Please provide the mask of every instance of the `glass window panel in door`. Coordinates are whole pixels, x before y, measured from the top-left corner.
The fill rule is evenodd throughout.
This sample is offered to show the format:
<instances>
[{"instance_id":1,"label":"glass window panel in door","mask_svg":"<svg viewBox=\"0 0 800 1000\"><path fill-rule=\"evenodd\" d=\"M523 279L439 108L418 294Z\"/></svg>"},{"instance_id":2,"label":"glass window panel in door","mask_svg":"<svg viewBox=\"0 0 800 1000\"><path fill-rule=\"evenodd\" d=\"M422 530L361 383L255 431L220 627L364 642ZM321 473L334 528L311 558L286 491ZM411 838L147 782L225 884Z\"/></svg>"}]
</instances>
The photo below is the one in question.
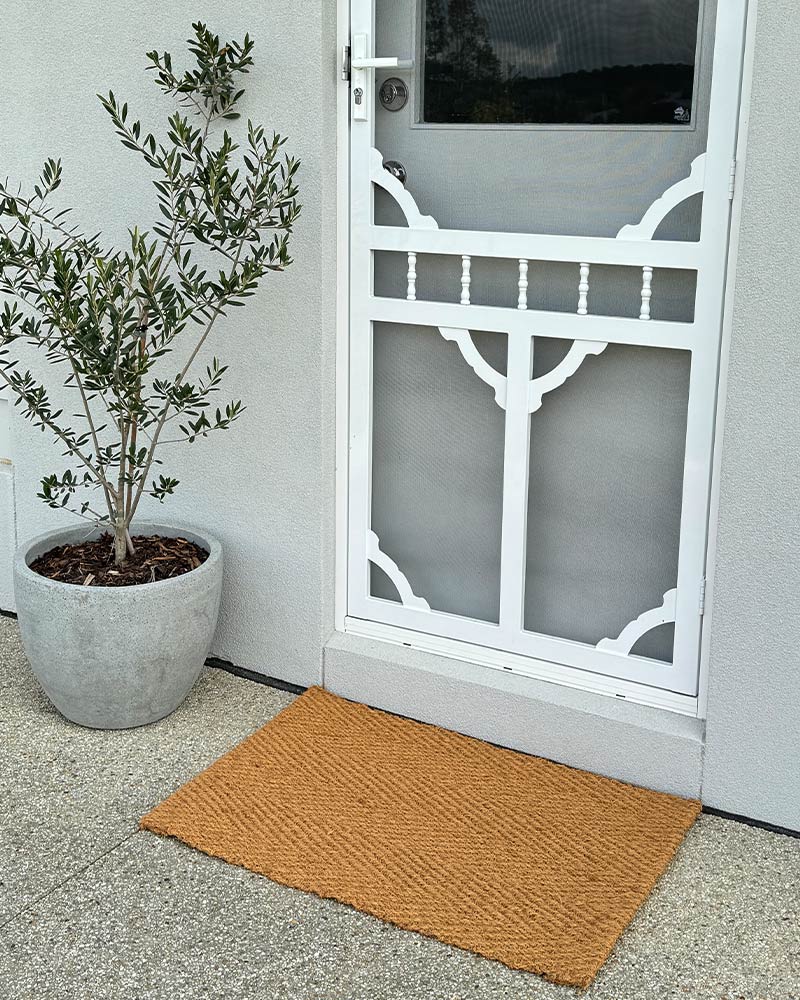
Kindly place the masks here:
<instances>
[{"instance_id":1,"label":"glass window panel in door","mask_svg":"<svg viewBox=\"0 0 800 1000\"><path fill-rule=\"evenodd\" d=\"M672 125L683 128L691 124L700 0L424 0L424 62L422 120L429 123L488 124Z\"/></svg>"}]
</instances>

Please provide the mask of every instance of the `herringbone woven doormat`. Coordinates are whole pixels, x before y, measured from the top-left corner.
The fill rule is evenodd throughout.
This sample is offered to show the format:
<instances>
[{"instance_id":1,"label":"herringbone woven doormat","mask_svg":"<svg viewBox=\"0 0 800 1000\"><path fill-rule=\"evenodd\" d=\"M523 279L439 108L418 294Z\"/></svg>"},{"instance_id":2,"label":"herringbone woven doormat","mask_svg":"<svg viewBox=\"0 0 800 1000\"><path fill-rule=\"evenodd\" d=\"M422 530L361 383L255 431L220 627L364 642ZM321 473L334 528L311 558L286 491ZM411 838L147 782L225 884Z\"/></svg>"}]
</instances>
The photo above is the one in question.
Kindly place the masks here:
<instances>
[{"instance_id":1,"label":"herringbone woven doormat","mask_svg":"<svg viewBox=\"0 0 800 1000\"><path fill-rule=\"evenodd\" d=\"M661 794L493 746L468 737L387 714L312 687L274 719L168 798L142 820L142 826L290 886L344 902L385 920L565 984L587 986L669 862L700 810L699 803Z\"/></svg>"}]
</instances>

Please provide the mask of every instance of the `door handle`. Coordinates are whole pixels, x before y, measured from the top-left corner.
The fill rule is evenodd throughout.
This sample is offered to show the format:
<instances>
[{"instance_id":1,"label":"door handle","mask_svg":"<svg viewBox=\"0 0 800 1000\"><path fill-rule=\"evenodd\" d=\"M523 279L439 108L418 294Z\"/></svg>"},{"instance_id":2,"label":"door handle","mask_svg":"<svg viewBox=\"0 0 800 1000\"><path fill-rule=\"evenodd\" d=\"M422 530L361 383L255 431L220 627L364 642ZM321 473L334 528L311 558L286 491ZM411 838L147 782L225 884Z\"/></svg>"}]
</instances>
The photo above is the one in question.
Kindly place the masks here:
<instances>
[{"instance_id":1,"label":"door handle","mask_svg":"<svg viewBox=\"0 0 800 1000\"><path fill-rule=\"evenodd\" d=\"M351 59L351 69L364 70L374 68L378 69L383 68L397 68L406 69L413 68L413 60L409 59L402 59L395 57L377 57L373 58L355 58Z\"/></svg>"},{"instance_id":2,"label":"door handle","mask_svg":"<svg viewBox=\"0 0 800 1000\"><path fill-rule=\"evenodd\" d=\"M377 57L370 55L371 45L367 33L354 34L352 41L352 48L350 64L352 93L351 112L353 121L369 121L374 97L374 81L369 75L373 69L408 69L413 67L413 60L396 57Z\"/></svg>"},{"instance_id":3,"label":"door handle","mask_svg":"<svg viewBox=\"0 0 800 1000\"><path fill-rule=\"evenodd\" d=\"M404 186L405 186L407 178L407 172L405 167L400 161L394 160L383 160L383 168L391 174Z\"/></svg>"}]
</instances>

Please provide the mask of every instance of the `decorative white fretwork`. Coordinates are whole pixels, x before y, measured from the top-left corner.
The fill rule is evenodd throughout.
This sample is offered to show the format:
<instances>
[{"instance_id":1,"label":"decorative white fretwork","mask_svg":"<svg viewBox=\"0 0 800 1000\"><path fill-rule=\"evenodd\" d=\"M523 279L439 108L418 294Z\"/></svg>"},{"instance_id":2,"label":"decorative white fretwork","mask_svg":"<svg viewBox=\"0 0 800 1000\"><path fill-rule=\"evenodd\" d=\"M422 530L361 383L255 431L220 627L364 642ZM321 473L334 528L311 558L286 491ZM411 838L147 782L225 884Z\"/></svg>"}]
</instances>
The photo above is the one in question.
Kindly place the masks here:
<instances>
[{"instance_id":1,"label":"decorative white fretwork","mask_svg":"<svg viewBox=\"0 0 800 1000\"><path fill-rule=\"evenodd\" d=\"M378 537L373 530L368 530L367 557L369 561L380 567L396 588L403 607L426 611L430 611L430 606L425 599L415 596L407 578L392 559L381 550Z\"/></svg>"},{"instance_id":2,"label":"decorative white fretwork","mask_svg":"<svg viewBox=\"0 0 800 1000\"><path fill-rule=\"evenodd\" d=\"M475 345L469 330L455 328L439 327L439 332L444 339L456 343L464 359L482 381L494 389L496 402L501 408L505 408L507 392L507 378L495 370L480 353Z\"/></svg>"},{"instance_id":3,"label":"decorative white fretwork","mask_svg":"<svg viewBox=\"0 0 800 1000\"><path fill-rule=\"evenodd\" d=\"M681 201L703 190L705 159L704 154L693 161L689 176L671 186L646 212L640 223L623 227L618 234L617 239L649 240L662 219ZM542 405L544 395L558 388L577 372L587 357L600 354L608 346L606 341L575 340L564 358L551 372L529 381L529 412L536 412ZM382 187L396 202L402 211L410 229L438 230L438 222L431 216L422 215L412 195L395 176L384 168L382 154L375 148L371 149L370 172L372 181ZM507 398L507 378L487 362L477 349L469 330L461 327L439 327L442 337L456 344L463 358L481 380L492 388L498 405L505 409ZM577 316L588 316L591 266L587 260L578 263L579 275ZM642 279L639 320L650 321L654 266L642 264ZM518 257L517 310L528 311L529 257ZM472 254L462 254L459 305L471 306L471 272ZM411 302L417 302L417 252L410 250L406 253L408 261L406 299Z\"/></svg>"},{"instance_id":4,"label":"decorative white fretwork","mask_svg":"<svg viewBox=\"0 0 800 1000\"><path fill-rule=\"evenodd\" d=\"M463 358L479 378L494 390L496 403L502 408L506 407L506 377L489 365L477 349L468 329L444 327L437 327L443 338L456 344ZM383 167L383 158L379 151L373 148L371 152L370 164L372 181L382 187L396 202L403 212L409 227L437 229L438 225L434 217L421 215L412 195L397 178ZM461 294L460 303L470 305L470 275L471 257L465 254L462 258ZM416 302L416 253L408 252L407 287L406 300Z\"/></svg>"},{"instance_id":5,"label":"decorative white fretwork","mask_svg":"<svg viewBox=\"0 0 800 1000\"><path fill-rule=\"evenodd\" d=\"M628 656L636 642L648 632L661 625L674 622L676 618L677 594L677 589L672 589L665 593L660 607L646 611L625 627L616 639L606 638L597 643L596 649L617 653Z\"/></svg>"},{"instance_id":6,"label":"decorative white fretwork","mask_svg":"<svg viewBox=\"0 0 800 1000\"><path fill-rule=\"evenodd\" d=\"M468 255L462 255L461 289L460 305L470 305L471 266L471 257Z\"/></svg>"},{"instance_id":7,"label":"decorative white fretwork","mask_svg":"<svg viewBox=\"0 0 800 1000\"><path fill-rule=\"evenodd\" d=\"M580 263L580 279L578 289L579 296L578 303L577 314L583 316L588 315L588 303L589 283L590 265L587 263Z\"/></svg>"},{"instance_id":8,"label":"decorative white fretwork","mask_svg":"<svg viewBox=\"0 0 800 1000\"><path fill-rule=\"evenodd\" d=\"M407 292L406 297L408 301L416 301L416 280L417 276L416 267L416 254L410 251L407 256L408 263L407 276Z\"/></svg>"},{"instance_id":9,"label":"decorative white fretwork","mask_svg":"<svg viewBox=\"0 0 800 1000\"><path fill-rule=\"evenodd\" d=\"M688 198L703 192L705 184L706 153L699 155L692 163L689 176L677 182L667 189L662 196L652 203L639 223L622 226L617 235L617 239L642 240L651 241L658 227L671 211Z\"/></svg>"},{"instance_id":10,"label":"decorative white fretwork","mask_svg":"<svg viewBox=\"0 0 800 1000\"><path fill-rule=\"evenodd\" d=\"M527 310L528 273L529 264L528 260L524 258L518 259L519 268L518 291L518 301L517 308L520 310Z\"/></svg>"},{"instance_id":11,"label":"decorative white fretwork","mask_svg":"<svg viewBox=\"0 0 800 1000\"><path fill-rule=\"evenodd\" d=\"M643 279L641 297L641 301L640 320L647 321L651 320L651 308L653 268L648 266L643 266Z\"/></svg>"},{"instance_id":12,"label":"decorative white fretwork","mask_svg":"<svg viewBox=\"0 0 800 1000\"><path fill-rule=\"evenodd\" d=\"M370 178L372 182L385 190L394 200L402 211L407 223L410 228L428 229L438 229L438 225L433 217L421 214L412 195L404 187L400 180L383 167L383 157L377 149L373 148L370 151Z\"/></svg>"},{"instance_id":13,"label":"decorative white fretwork","mask_svg":"<svg viewBox=\"0 0 800 1000\"><path fill-rule=\"evenodd\" d=\"M530 381L529 386L529 412L533 413L541 407L544 395L563 385L580 367L585 359L590 355L599 355L607 347L607 343L590 341L574 341L567 354L559 364L549 372Z\"/></svg>"}]
</instances>

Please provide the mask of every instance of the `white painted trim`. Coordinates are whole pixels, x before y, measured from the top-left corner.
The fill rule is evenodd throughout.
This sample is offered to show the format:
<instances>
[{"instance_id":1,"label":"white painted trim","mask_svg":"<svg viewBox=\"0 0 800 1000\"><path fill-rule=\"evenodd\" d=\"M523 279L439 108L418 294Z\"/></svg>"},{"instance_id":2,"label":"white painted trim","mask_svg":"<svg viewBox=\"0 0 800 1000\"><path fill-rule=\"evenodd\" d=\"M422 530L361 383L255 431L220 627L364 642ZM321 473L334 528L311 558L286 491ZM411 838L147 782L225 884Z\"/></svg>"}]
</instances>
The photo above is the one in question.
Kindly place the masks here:
<instances>
[{"instance_id":1,"label":"white painted trim","mask_svg":"<svg viewBox=\"0 0 800 1000\"><path fill-rule=\"evenodd\" d=\"M710 660L710 642L713 621L717 547L717 529L720 502L722 458L724 439L727 392L741 226L755 56L755 41L758 0L748 0L741 84L736 152L736 181L731 216L726 285L723 312L717 399L710 491L708 540L706 558L706 581L705 610L701 640L698 698L698 716L703 719L707 716Z\"/></svg>"},{"instance_id":2,"label":"white painted trim","mask_svg":"<svg viewBox=\"0 0 800 1000\"><path fill-rule=\"evenodd\" d=\"M607 346L607 342L582 341L574 341L562 361L554 368L544 375L531 379L529 383L529 395L528 408L530 413L536 412L542 405L544 395L563 385L567 380L575 374L589 355L598 355L604 351Z\"/></svg>"},{"instance_id":3,"label":"white painted trim","mask_svg":"<svg viewBox=\"0 0 800 1000\"><path fill-rule=\"evenodd\" d=\"M684 679L679 667L666 662L637 655L628 655L598 648L593 644L524 630L521 626L515 629L513 613L505 615L502 628L498 623L482 621L433 609L427 610L405 607L400 602L356 593L350 595L349 616L470 644L492 650L502 648L509 652L605 676L695 697L694 691L682 691ZM692 667L693 688L696 677L696 665Z\"/></svg>"},{"instance_id":4,"label":"white painted trim","mask_svg":"<svg viewBox=\"0 0 800 1000\"><path fill-rule=\"evenodd\" d=\"M423 598L415 595L407 578L392 558L381 549L379 538L371 528L368 533L367 558L384 572L396 589L403 606L409 608L415 608L425 611L431 610L427 601Z\"/></svg>"},{"instance_id":5,"label":"white painted trim","mask_svg":"<svg viewBox=\"0 0 800 1000\"><path fill-rule=\"evenodd\" d=\"M433 216L425 216L421 214L412 195L394 175L384 168L382 155L376 148L372 147L369 153L369 174L373 183L382 188L392 197L403 213L409 227L415 229L435 229L439 226Z\"/></svg>"},{"instance_id":6,"label":"white painted trim","mask_svg":"<svg viewBox=\"0 0 800 1000\"><path fill-rule=\"evenodd\" d=\"M700 242L666 241L602 237L585 237L565 235L441 229L426 224L426 228L408 228L389 226L367 226L354 234L357 240L366 242L372 250L463 256L509 260L550 261L593 265L598 264L642 267L645 262L651 266L682 270L699 270L706 262ZM404 189L405 203L401 206L407 218L411 197Z\"/></svg>"},{"instance_id":7,"label":"white painted trim","mask_svg":"<svg viewBox=\"0 0 800 1000\"><path fill-rule=\"evenodd\" d=\"M531 337L509 337L508 346L506 387L506 415L504 435L504 454L501 533L499 629L503 646L507 649L524 626L524 597L525 593L530 442L529 386L531 381L533 361L533 342Z\"/></svg>"},{"instance_id":8,"label":"white painted trim","mask_svg":"<svg viewBox=\"0 0 800 1000\"><path fill-rule=\"evenodd\" d=\"M650 631L659 626L675 622L675 614L677 590L673 588L664 594L662 603L659 607L650 609L644 612L626 626L616 638L604 638L597 643L597 648L622 653L626 655L630 653L635 644Z\"/></svg>"},{"instance_id":9,"label":"white painted trim","mask_svg":"<svg viewBox=\"0 0 800 1000\"><path fill-rule=\"evenodd\" d=\"M372 321L438 327L465 327L472 331L483 331L522 336L546 337L583 342L615 343L691 351L704 346L701 324L655 320L644 323L638 318L595 315L578 316L575 312L554 312L479 305L462 306L458 303L427 301L410 301L406 299L372 296L366 302Z\"/></svg>"},{"instance_id":10,"label":"white painted trim","mask_svg":"<svg viewBox=\"0 0 800 1000\"><path fill-rule=\"evenodd\" d=\"M349 438L350 318L349 274L350 201L349 83L341 79L339 62L344 46L350 43L350 13L349 2L337 0L337 41L335 58L337 62L336 137L336 212L337 228L336 301L335 404L335 516L334 520L335 542L334 571L334 628L344 632L347 610L348 561Z\"/></svg>"},{"instance_id":11,"label":"white painted trim","mask_svg":"<svg viewBox=\"0 0 800 1000\"><path fill-rule=\"evenodd\" d=\"M703 192L705 184L705 174L706 154L702 153L692 161L689 175L671 186L657 200L652 203L639 223L626 225L619 230L618 239L651 241L661 222L682 202L695 195Z\"/></svg>"},{"instance_id":12,"label":"white painted trim","mask_svg":"<svg viewBox=\"0 0 800 1000\"><path fill-rule=\"evenodd\" d=\"M697 716L697 699L637 683L582 671L547 661L466 642L348 616L345 629L347 634L407 647L420 651L560 685L620 699L693 717Z\"/></svg>"},{"instance_id":13,"label":"white painted trim","mask_svg":"<svg viewBox=\"0 0 800 1000\"><path fill-rule=\"evenodd\" d=\"M495 400L501 408L506 408L507 390L507 378L491 366L479 352L468 330L449 327L440 327L439 332L444 339L455 343L465 361L482 381L494 390Z\"/></svg>"},{"instance_id":14,"label":"white painted trim","mask_svg":"<svg viewBox=\"0 0 800 1000\"><path fill-rule=\"evenodd\" d=\"M697 695L702 618L699 614L698 591L704 573L708 534L709 491L715 417L719 351L730 220L729 184L731 162L735 154L741 62L744 39L746 0L728 0L717 9L713 75L711 84L710 113L705 170L705 192L701 222L700 246L711 248L698 275L695 306L695 322L704 333L703 349L693 351L691 363L682 503L681 539L678 563L676 620L673 659L676 664L696 663L695 684L688 694ZM639 324L649 329L651 322Z\"/></svg>"}]
</instances>

